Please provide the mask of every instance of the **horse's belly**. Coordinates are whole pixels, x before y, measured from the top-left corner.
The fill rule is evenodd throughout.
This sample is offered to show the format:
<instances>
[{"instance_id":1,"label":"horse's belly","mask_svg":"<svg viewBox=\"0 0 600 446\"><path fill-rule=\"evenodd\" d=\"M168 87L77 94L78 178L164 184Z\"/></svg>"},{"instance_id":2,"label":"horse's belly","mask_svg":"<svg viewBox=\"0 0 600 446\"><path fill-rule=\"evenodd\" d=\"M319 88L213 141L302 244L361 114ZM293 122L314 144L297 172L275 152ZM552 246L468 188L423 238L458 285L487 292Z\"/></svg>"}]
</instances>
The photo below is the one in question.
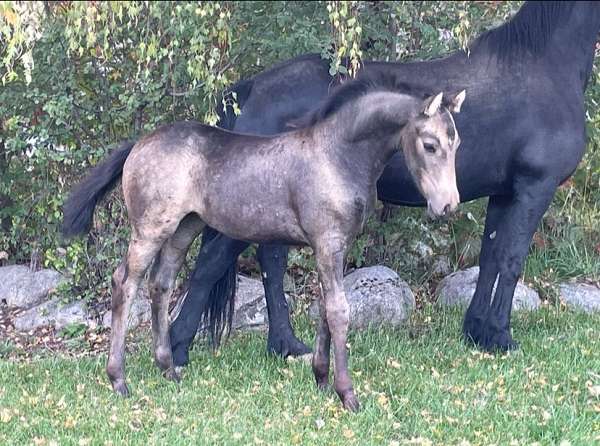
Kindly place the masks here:
<instances>
[{"instance_id":1,"label":"horse's belly","mask_svg":"<svg viewBox=\"0 0 600 446\"><path fill-rule=\"evenodd\" d=\"M201 218L210 226L218 230L231 238L259 243L263 242L284 242L292 244L305 244L307 241L304 233L298 224L296 215L291 208L275 207L265 203L248 200L241 200L234 203L223 203L208 205Z\"/></svg>"}]
</instances>

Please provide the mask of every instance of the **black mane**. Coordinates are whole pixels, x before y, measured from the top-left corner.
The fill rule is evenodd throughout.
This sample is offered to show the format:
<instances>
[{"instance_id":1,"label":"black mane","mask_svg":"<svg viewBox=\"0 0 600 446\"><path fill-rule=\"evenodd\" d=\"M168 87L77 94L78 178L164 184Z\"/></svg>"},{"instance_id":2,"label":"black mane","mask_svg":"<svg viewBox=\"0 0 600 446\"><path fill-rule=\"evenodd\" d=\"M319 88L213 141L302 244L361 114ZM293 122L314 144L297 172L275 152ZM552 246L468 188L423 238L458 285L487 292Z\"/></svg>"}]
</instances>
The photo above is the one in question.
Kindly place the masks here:
<instances>
[{"instance_id":1,"label":"black mane","mask_svg":"<svg viewBox=\"0 0 600 446\"><path fill-rule=\"evenodd\" d=\"M379 91L387 91L405 94L411 96L421 99L425 99L433 94L430 90L422 86L399 81L395 76L380 74L376 76L367 76L346 82L335 88L331 94L314 110L300 118L287 123L290 128L303 128L312 126L326 119L339 110L346 104L355 100L368 93Z\"/></svg>"},{"instance_id":2,"label":"black mane","mask_svg":"<svg viewBox=\"0 0 600 446\"><path fill-rule=\"evenodd\" d=\"M560 22L564 21L570 17L575 2L559 1L527 1L519 10L512 19L500 26L484 33L475 41L474 45L486 44L488 49L502 59L529 54L535 56L542 54L547 47L555 30Z\"/></svg>"}]
</instances>

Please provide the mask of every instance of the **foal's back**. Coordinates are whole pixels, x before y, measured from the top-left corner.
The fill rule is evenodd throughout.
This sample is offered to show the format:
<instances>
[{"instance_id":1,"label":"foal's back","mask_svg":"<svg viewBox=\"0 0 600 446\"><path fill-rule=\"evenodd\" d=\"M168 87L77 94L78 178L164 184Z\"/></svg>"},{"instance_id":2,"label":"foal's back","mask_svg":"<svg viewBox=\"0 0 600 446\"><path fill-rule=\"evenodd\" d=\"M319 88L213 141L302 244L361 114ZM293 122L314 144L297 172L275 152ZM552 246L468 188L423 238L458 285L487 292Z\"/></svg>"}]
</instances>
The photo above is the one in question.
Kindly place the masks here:
<instances>
[{"instance_id":1,"label":"foal's back","mask_svg":"<svg viewBox=\"0 0 600 446\"><path fill-rule=\"evenodd\" d=\"M306 170L307 160L315 149L310 133L302 131L300 137L291 133L267 137L239 134L193 122L178 122L160 128L137 142L123 169L123 188L132 223L144 221L144 226L159 227L166 221L178 221L189 213L197 213L204 222L239 238L251 241L268 241L272 240L304 242L304 234L298 229L297 220L292 204L294 186L289 183ZM248 226L249 221L255 222L252 226Z\"/></svg>"}]
</instances>

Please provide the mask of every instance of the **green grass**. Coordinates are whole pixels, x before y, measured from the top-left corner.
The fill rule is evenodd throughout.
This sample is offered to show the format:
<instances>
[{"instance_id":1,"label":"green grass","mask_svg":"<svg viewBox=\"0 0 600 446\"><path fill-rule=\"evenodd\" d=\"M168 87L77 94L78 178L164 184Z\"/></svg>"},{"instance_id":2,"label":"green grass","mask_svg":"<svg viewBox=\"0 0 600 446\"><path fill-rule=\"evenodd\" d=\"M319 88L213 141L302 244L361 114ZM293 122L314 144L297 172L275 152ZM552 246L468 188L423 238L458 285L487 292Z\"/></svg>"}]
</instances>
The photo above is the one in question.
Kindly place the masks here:
<instances>
[{"instance_id":1,"label":"green grass","mask_svg":"<svg viewBox=\"0 0 600 446\"><path fill-rule=\"evenodd\" d=\"M138 352L128 356L128 376L133 396L124 400L112 394L104 372L105 356L79 359L45 355L29 362L0 362L0 444L154 444L283 444L363 445L426 444L562 444L583 445L600 444L600 400L597 394L600 384L600 317L580 314L553 307L514 317L514 334L521 342L522 350L508 355L491 356L470 348L459 339L461 314L427 307L404 330L381 329L351 335L351 370L363 410L354 415L342 411L334 392L322 393L315 388L310 367L302 362L283 362L264 355L264 336L258 333L233 336L216 356L197 347L180 386L164 381L152 363L147 341ZM311 324L301 317L298 329L304 339L313 339Z\"/></svg>"}]
</instances>

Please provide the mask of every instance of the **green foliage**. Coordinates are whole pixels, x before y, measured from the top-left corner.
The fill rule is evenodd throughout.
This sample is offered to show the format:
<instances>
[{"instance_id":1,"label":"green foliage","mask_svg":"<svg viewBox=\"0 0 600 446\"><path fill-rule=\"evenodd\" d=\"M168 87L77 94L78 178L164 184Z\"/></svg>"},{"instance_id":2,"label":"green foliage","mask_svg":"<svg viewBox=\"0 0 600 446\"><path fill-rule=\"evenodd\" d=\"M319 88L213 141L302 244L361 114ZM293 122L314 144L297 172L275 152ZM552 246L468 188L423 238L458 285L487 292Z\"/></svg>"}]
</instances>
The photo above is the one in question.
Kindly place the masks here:
<instances>
[{"instance_id":1,"label":"green foliage","mask_svg":"<svg viewBox=\"0 0 600 446\"><path fill-rule=\"evenodd\" d=\"M343 75L347 74L354 78L361 66L362 52L360 48L362 29L358 19L358 13L359 1L328 1L327 8L332 28L333 42L333 47L329 56L331 60L330 74L333 76L339 73ZM342 65L342 58L347 57L348 61L346 65Z\"/></svg>"},{"instance_id":2,"label":"green foliage","mask_svg":"<svg viewBox=\"0 0 600 446\"><path fill-rule=\"evenodd\" d=\"M368 2L61 2L38 3L9 1L0 3L0 74L4 85L0 91L0 251L8 254L9 262L32 263L56 268L71 276L69 298L101 298L109 288L110 275L124 253L129 230L124 204L118 191L98 206L92 231L87 238L66 243L59 236L63 202L68 191L87 169L105 157L113 145L177 119L197 119L214 124L217 110L224 105L221 91L233 81L251 76L279 62L304 53L318 53L331 60L332 71L343 75L360 69L361 59L402 60L430 59L466 46L475 35L506 20L522 2ZM374 217L351 250L349 267L382 262L399 270L402 275L420 284L431 279L430 260L447 255L454 269L476 263L479 236L484 220L484 200L464 208L460 216L445 224L427 223L421 210L403 210L383 224ZM595 278L600 236L595 222L599 220L600 186L600 84L597 66L587 92L590 144L585 158L570 184L558 194L550 214L560 214L562 224L541 228L552 249L532 248L535 254L525 270L531 278L586 274ZM298 272L309 276L315 264L306 249L293 252L290 263ZM347 67L341 63L344 57L350 58ZM565 268L557 267L557 255Z\"/></svg>"},{"instance_id":3,"label":"green foliage","mask_svg":"<svg viewBox=\"0 0 600 446\"><path fill-rule=\"evenodd\" d=\"M59 331L59 336L64 338L71 339L77 338L81 336L85 333L87 329L87 325L82 323L74 323L66 326Z\"/></svg>"}]
</instances>

